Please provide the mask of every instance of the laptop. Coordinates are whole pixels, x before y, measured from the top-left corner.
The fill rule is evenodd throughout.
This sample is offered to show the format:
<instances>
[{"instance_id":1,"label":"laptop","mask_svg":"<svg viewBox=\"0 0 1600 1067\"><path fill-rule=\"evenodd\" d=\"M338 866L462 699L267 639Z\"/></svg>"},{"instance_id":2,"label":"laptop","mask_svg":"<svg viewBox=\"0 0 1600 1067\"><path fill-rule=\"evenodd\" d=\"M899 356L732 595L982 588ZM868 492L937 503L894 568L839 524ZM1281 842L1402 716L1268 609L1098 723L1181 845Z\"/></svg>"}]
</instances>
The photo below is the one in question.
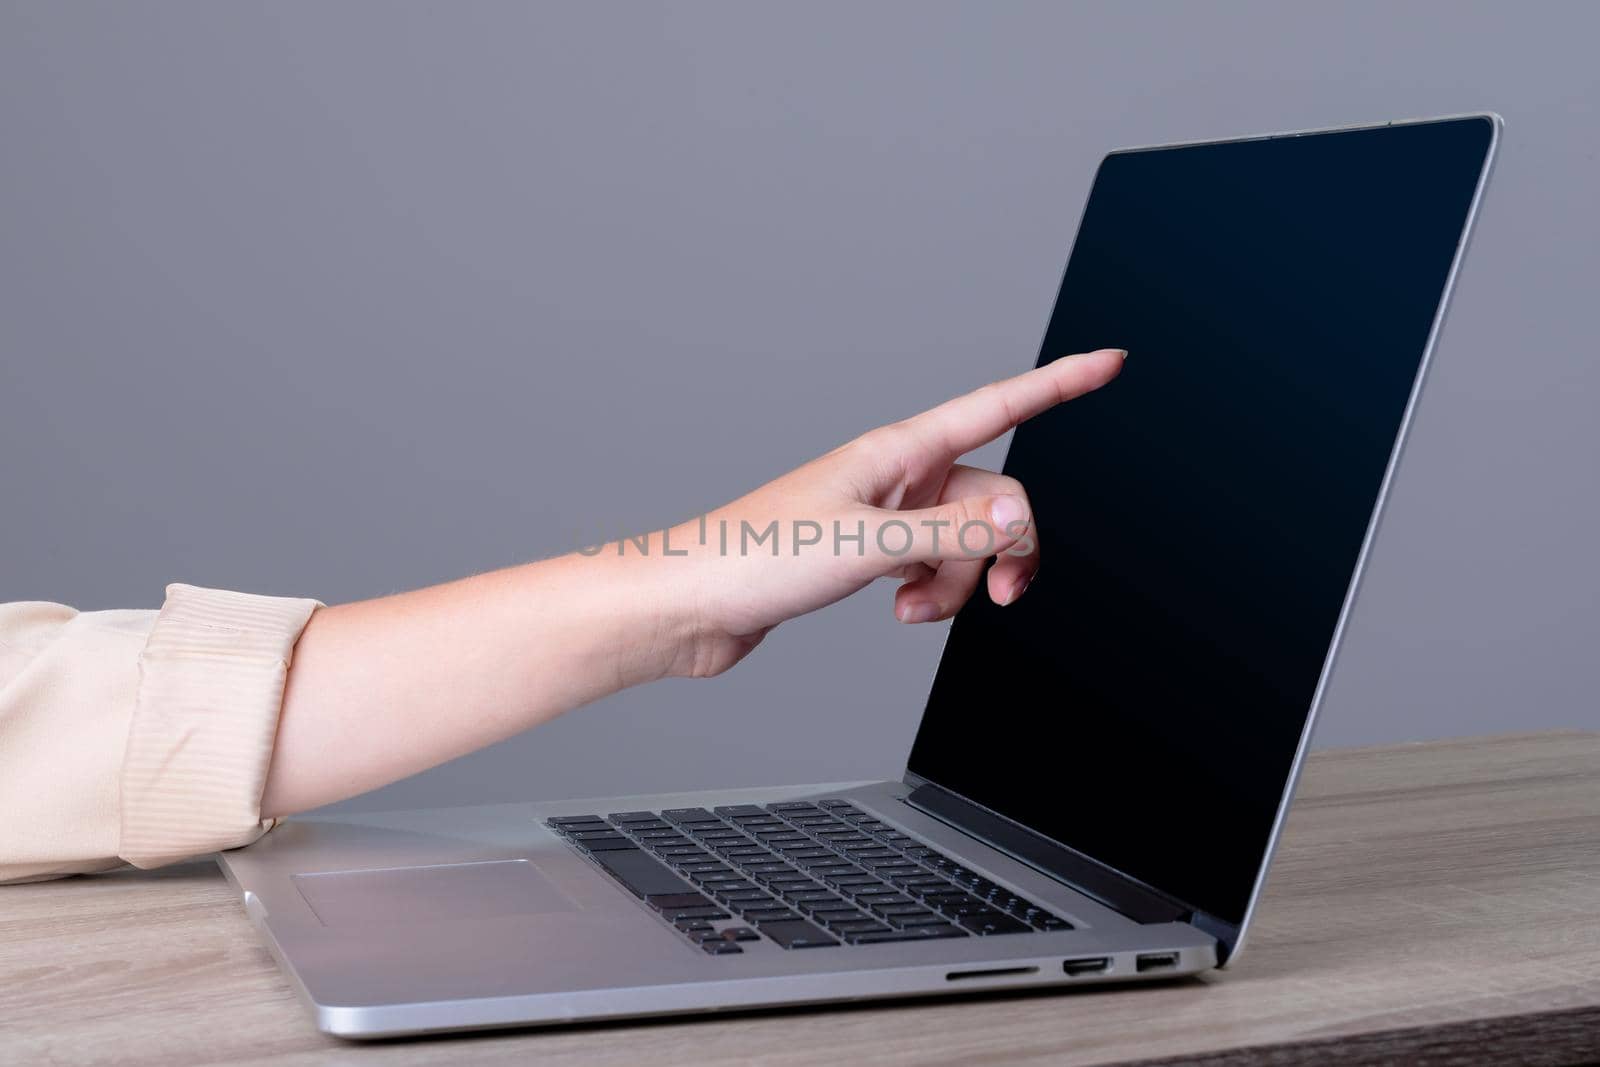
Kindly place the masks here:
<instances>
[{"instance_id":1,"label":"laptop","mask_svg":"<svg viewBox=\"0 0 1600 1067\"><path fill-rule=\"evenodd\" d=\"M1001 609L979 594L955 617L929 691L923 716L901 779L293 819L221 863L278 961L325 1032L358 1038L1091 983L1135 983L1203 972L1238 961L1497 143L1501 120L1484 114L1114 151L1096 173L1038 359L1114 346L1132 354L1113 386L1047 412L1015 430L1004 469L1028 487L1045 560L1026 597Z\"/></svg>"}]
</instances>

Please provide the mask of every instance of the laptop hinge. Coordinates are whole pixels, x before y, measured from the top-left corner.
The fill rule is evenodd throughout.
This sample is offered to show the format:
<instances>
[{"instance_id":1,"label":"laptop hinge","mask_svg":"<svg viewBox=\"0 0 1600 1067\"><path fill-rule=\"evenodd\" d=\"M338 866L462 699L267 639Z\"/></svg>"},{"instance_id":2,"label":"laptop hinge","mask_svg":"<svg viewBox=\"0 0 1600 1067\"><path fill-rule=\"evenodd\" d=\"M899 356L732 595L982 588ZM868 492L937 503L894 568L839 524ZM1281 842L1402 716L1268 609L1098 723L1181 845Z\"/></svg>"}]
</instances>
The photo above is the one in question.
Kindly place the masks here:
<instances>
[{"instance_id":1,"label":"laptop hinge","mask_svg":"<svg viewBox=\"0 0 1600 1067\"><path fill-rule=\"evenodd\" d=\"M1136 922L1147 924L1189 920L1196 910L1138 883L1080 853L1060 845L936 785L925 782L916 786L905 799L908 804L965 832L1055 878Z\"/></svg>"}]
</instances>

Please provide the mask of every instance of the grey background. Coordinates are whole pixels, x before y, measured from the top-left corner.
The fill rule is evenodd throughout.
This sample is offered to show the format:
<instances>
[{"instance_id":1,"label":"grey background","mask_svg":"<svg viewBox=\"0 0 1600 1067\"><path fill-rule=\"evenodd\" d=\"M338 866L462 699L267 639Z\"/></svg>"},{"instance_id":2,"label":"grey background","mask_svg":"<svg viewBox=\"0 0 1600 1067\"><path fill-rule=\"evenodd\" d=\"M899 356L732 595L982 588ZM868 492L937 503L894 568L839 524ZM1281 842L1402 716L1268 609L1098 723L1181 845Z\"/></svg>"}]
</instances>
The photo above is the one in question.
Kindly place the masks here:
<instances>
[{"instance_id":1,"label":"grey background","mask_svg":"<svg viewBox=\"0 0 1600 1067\"><path fill-rule=\"evenodd\" d=\"M156 606L169 579L341 602L571 549L596 532L659 526L725 500L868 427L1031 364L1095 162L1108 147L1492 108L1508 119L1503 154L1329 699L1318 743L1343 744L1600 723L1594 700L1597 582L1595 290L1600 8L1585 4L728 4L35 4L0 6L0 599L51 598L87 607ZM901 769L943 633L894 623L886 587L782 628L750 661L721 680L648 686L354 803L372 807L893 775Z\"/></svg>"}]
</instances>

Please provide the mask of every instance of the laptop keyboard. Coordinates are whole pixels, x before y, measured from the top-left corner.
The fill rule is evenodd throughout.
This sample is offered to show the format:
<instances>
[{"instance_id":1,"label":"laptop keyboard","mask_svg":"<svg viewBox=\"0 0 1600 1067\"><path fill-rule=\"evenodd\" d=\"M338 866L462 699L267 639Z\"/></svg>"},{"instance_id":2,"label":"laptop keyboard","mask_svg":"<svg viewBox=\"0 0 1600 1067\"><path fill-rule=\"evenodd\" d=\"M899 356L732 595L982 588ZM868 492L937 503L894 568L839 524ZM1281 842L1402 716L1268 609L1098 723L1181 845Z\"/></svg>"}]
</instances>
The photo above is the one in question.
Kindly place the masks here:
<instances>
[{"instance_id":1,"label":"laptop keyboard","mask_svg":"<svg viewBox=\"0 0 1600 1067\"><path fill-rule=\"evenodd\" d=\"M567 816L548 819L547 824L709 954L742 954L742 943L770 940L785 949L874 944L1072 929L1071 924L842 799L817 801Z\"/></svg>"}]
</instances>

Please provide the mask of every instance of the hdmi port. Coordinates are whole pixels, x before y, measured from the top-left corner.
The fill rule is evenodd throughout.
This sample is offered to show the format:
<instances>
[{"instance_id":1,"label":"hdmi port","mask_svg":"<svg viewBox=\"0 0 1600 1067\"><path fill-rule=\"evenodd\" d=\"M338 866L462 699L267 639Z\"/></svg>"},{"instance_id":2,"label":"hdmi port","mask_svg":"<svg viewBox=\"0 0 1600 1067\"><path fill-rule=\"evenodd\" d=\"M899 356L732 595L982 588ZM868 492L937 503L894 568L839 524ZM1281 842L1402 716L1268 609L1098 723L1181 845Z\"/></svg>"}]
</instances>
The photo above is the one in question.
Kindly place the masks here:
<instances>
[{"instance_id":1,"label":"hdmi port","mask_svg":"<svg viewBox=\"0 0 1600 1067\"><path fill-rule=\"evenodd\" d=\"M1069 975L1080 975L1105 972L1109 968L1110 962L1109 957L1090 957L1064 960L1063 971Z\"/></svg>"},{"instance_id":2,"label":"hdmi port","mask_svg":"<svg viewBox=\"0 0 1600 1067\"><path fill-rule=\"evenodd\" d=\"M1136 958L1136 972L1141 973L1156 970L1168 969L1178 966L1179 956L1178 952L1162 952L1160 953L1147 953L1139 954Z\"/></svg>"}]
</instances>

